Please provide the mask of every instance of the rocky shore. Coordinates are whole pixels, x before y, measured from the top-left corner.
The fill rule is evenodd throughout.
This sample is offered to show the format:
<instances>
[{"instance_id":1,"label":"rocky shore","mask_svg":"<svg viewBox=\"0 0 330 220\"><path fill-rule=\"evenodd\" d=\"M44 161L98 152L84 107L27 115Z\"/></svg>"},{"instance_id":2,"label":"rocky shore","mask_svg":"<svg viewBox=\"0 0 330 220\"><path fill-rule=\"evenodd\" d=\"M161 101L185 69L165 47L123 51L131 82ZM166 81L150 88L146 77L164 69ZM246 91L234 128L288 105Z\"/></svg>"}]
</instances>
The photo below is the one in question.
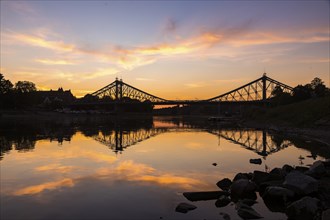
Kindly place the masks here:
<instances>
[{"instance_id":1,"label":"rocky shore","mask_svg":"<svg viewBox=\"0 0 330 220\"><path fill-rule=\"evenodd\" d=\"M285 165L280 168L275 168L269 172L255 171L252 173L239 173L231 180L227 178L223 179L215 184L222 190L217 191L201 192L187 192L183 193L184 197L190 201L215 200L215 207L225 207L231 202L235 203L235 207L238 215L243 219L258 219L263 218L262 214L252 208L256 201L258 193L270 211L275 212L280 212L285 213L288 219L311 220L330 220L330 159L323 161L316 161L309 167L295 166ZM187 203L180 203L176 209L177 212L186 213L197 208L197 206ZM232 218L226 213L221 213L223 219L229 220Z\"/></svg>"}]
</instances>

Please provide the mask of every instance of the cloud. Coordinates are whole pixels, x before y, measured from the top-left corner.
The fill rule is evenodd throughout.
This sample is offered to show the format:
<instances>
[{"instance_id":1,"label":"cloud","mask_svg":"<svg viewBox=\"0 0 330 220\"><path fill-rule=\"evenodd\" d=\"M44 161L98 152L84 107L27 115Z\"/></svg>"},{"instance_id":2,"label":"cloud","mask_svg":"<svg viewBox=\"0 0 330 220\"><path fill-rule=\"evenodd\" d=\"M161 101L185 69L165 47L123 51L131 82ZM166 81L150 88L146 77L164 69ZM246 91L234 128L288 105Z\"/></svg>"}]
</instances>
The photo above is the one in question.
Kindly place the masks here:
<instances>
[{"instance_id":1,"label":"cloud","mask_svg":"<svg viewBox=\"0 0 330 220\"><path fill-rule=\"evenodd\" d=\"M34 61L47 65L74 65L78 64L78 62L66 60L62 60L46 59L37 59Z\"/></svg>"},{"instance_id":2,"label":"cloud","mask_svg":"<svg viewBox=\"0 0 330 220\"><path fill-rule=\"evenodd\" d=\"M28 2L24 1L9 1L8 4L9 8L16 13L24 15L36 15L37 13L37 12Z\"/></svg>"},{"instance_id":3,"label":"cloud","mask_svg":"<svg viewBox=\"0 0 330 220\"><path fill-rule=\"evenodd\" d=\"M9 37L17 41L18 42L33 46L40 47L57 51L62 52L71 52L75 49L75 45L71 44L68 44L61 41L54 41L48 40L38 36L29 35L25 34L15 33L9 36Z\"/></svg>"},{"instance_id":4,"label":"cloud","mask_svg":"<svg viewBox=\"0 0 330 220\"><path fill-rule=\"evenodd\" d=\"M136 78L137 81L157 81L155 79L147 78Z\"/></svg>"},{"instance_id":5,"label":"cloud","mask_svg":"<svg viewBox=\"0 0 330 220\"><path fill-rule=\"evenodd\" d=\"M164 40L158 43L142 45L126 46L112 45L109 43L100 49L93 49L71 43L66 42L58 35L50 30L43 28L38 29L37 34L28 34L18 33L10 31L3 34L5 43L18 44L22 44L51 50L57 54L65 55L68 59L38 59L35 61L45 65L72 65L85 62L106 63L113 66L113 70L108 73L99 69L92 73L85 75L83 73L83 79L88 79L116 74L118 72L126 70L132 70L142 66L152 64L163 58L170 57L178 58L185 57L222 57L234 58L238 56L247 56L241 48L247 48L258 45L269 45L285 43L304 43L325 42L329 42L328 30L322 30L318 28L318 33L311 30L305 30L300 33L287 32L283 33L277 31L271 30L256 31L249 28L250 23L244 24L232 28L207 30L197 33L193 33L189 35L176 37L171 40ZM166 26L167 32L174 32L177 28L177 22L172 19L168 19ZM199 84L186 84L186 86L194 88L204 86ZM69 79L74 79L74 74L65 73L63 76L69 75ZM73 56L75 61L72 61Z\"/></svg>"},{"instance_id":6,"label":"cloud","mask_svg":"<svg viewBox=\"0 0 330 220\"><path fill-rule=\"evenodd\" d=\"M74 182L72 179L66 178L58 181L48 182L42 184L26 187L16 191L16 192L13 194L18 196L27 195L31 195L38 194L44 191L49 190L55 190L59 188L66 187L72 187L74 186Z\"/></svg>"},{"instance_id":7,"label":"cloud","mask_svg":"<svg viewBox=\"0 0 330 220\"><path fill-rule=\"evenodd\" d=\"M61 173L68 173L72 171L74 167L72 166L65 166L58 164L48 164L48 165L36 167L35 170L38 171L49 171Z\"/></svg>"},{"instance_id":8,"label":"cloud","mask_svg":"<svg viewBox=\"0 0 330 220\"><path fill-rule=\"evenodd\" d=\"M207 86L207 84L203 82L198 82L196 83L191 83L183 84L187 87L192 88L199 88Z\"/></svg>"},{"instance_id":9,"label":"cloud","mask_svg":"<svg viewBox=\"0 0 330 220\"><path fill-rule=\"evenodd\" d=\"M128 161L123 161L118 164L118 166L113 169L106 168L102 168L97 171L98 175L102 176L111 177L111 179L123 179L127 181L134 181L147 183L151 183L161 185L171 186L172 185L176 187L181 187L185 189L192 189L197 186L200 188L204 187L206 184L199 180L193 178L176 175L169 173L165 173L158 171L154 168L147 165L146 164L136 163L130 160L126 160Z\"/></svg>"}]
</instances>

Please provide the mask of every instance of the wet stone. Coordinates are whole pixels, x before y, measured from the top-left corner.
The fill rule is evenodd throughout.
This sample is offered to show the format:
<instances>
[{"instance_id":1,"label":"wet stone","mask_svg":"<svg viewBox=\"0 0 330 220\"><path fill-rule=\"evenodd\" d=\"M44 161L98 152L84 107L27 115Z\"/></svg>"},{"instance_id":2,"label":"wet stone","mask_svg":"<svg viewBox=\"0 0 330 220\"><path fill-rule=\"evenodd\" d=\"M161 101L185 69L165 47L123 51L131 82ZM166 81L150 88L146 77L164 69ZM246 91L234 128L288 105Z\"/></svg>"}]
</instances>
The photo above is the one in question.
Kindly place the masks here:
<instances>
[{"instance_id":1,"label":"wet stone","mask_svg":"<svg viewBox=\"0 0 330 220\"><path fill-rule=\"evenodd\" d=\"M257 219L264 218L261 215L252 208L249 206L242 206L238 208L237 213L241 218L246 219Z\"/></svg>"},{"instance_id":2,"label":"wet stone","mask_svg":"<svg viewBox=\"0 0 330 220\"><path fill-rule=\"evenodd\" d=\"M262 164L262 160L259 158L257 159L251 159L248 161L252 164L258 164L258 165Z\"/></svg>"},{"instance_id":3,"label":"wet stone","mask_svg":"<svg viewBox=\"0 0 330 220\"><path fill-rule=\"evenodd\" d=\"M240 173L236 174L233 180L233 182L241 179L248 179L246 180L250 179L249 174L245 173Z\"/></svg>"},{"instance_id":4,"label":"wet stone","mask_svg":"<svg viewBox=\"0 0 330 220\"><path fill-rule=\"evenodd\" d=\"M221 189L227 191L229 190L232 183L232 181L230 179L226 178L223 179L218 182L217 183L216 185Z\"/></svg>"},{"instance_id":5,"label":"wet stone","mask_svg":"<svg viewBox=\"0 0 330 220\"><path fill-rule=\"evenodd\" d=\"M326 169L322 161L317 161L313 163L313 165L304 173L306 174L316 178L320 178L321 177L326 173Z\"/></svg>"},{"instance_id":6,"label":"wet stone","mask_svg":"<svg viewBox=\"0 0 330 220\"><path fill-rule=\"evenodd\" d=\"M229 193L224 191L206 191L204 192L184 192L183 194L188 200L193 201L211 200L215 200L219 198L220 196L225 195L229 196Z\"/></svg>"},{"instance_id":7,"label":"wet stone","mask_svg":"<svg viewBox=\"0 0 330 220\"><path fill-rule=\"evenodd\" d=\"M229 197L227 196L223 196L225 195L221 196L220 197L215 203L215 206L218 207L223 207L228 205L231 201Z\"/></svg>"},{"instance_id":8,"label":"wet stone","mask_svg":"<svg viewBox=\"0 0 330 220\"><path fill-rule=\"evenodd\" d=\"M197 207L191 204L185 203L181 203L176 207L175 211L178 212L183 213L187 213L189 211L196 209Z\"/></svg>"},{"instance_id":9,"label":"wet stone","mask_svg":"<svg viewBox=\"0 0 330 220\"><path fill-rule=\"evenodd\" d=\"M287 208L286 211L287 216L291 219L308 220L313 219L316 214L318 210L319 199L318 201L318 199L306 196L306 197L303 198L290 204Z\"/></svg>"},{"instance_id":10,"label":"wet stone","mask_svg":"<svg viewBox=\"0 0 330 220\"><path fill-rule=\"evenodd\" d=\"M318 181L314 179L314 178L296 171L293 171L287 175L283 184L284 187L289 189L293 191L298 194L302 195L306 195L317 191L318 189Z\"/></svg>"},{"instance_id":11,"label":"wet stone","mask_svg":"<svg viewBox=\"0 0 330 220\"><path fill-rule=\"evenodd\" d=\"M293 170L295 169L291 166L286 164L282 167L282 169L285 173L289 173Z\"/></svg>"}]
</instances>

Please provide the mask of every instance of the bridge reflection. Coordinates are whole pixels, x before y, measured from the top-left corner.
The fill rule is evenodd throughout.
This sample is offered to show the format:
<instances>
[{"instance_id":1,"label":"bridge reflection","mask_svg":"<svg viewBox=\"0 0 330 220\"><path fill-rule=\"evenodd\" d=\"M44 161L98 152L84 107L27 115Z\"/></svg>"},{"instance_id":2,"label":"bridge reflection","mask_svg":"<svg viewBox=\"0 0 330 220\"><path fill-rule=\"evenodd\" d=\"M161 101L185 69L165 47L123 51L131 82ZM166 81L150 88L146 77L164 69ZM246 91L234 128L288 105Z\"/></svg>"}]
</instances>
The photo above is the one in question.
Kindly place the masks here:
<instances>
[{"instance_id":1,"label":"bridge reflection","mask_svg":"<svg viewBox=\"0 0 330 220\"><path fill-rule=\"evenodd\" d=\"M100 131L98 134L93 136L95 140L107 146L116 153L120 153L129 147L135 145L140 142L164 133L171 132L197 132L195 131L203 132L207 132L220 138L225 139L233 143L237 144L262 156L266 156L273 153L277 152L293 144L289 140L285 140L275 135L269 133L264 130L259 130L245 129L241 130L233 129L193 129L185 127L178 127L174 128L172 127L168 128L164 127L162 128L141 129L133 131L124 131L119 129L108 132L110 133L105 133Z\"/></svg>"},{"instance_id":2,"label":"bridge reflection","mask_svg":"<svg viewBox=\"0 0 330 220\"><path fill-rule=\"evenodd\" d=\"M251 150L258 154L262 156L266 156L273 153L277 152L293 144L287 140L279 139L275 136L268 133L264 130L253 130L247 129L245 130L210 130L209 133L213 134L230 141L236 144L240 145L249 150Z\"/></svg>"}]
</instances>

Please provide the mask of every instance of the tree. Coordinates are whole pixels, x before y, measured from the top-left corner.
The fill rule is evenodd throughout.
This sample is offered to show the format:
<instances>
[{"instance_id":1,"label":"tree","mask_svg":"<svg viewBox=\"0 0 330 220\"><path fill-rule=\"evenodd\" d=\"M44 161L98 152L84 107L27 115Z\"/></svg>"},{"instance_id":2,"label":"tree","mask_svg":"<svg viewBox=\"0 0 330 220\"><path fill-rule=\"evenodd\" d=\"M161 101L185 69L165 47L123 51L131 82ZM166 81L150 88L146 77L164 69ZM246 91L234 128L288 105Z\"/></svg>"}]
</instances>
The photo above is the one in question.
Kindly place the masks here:
<instances>
[{"instance_id":1,"label":"tree","mask_svg":"<svg viewBox=\"0 0 330 220\"><path fill-rule=\"evenodd\" d=\"M15 85L15 90L21 93L27 93L31 92L36 91L36 87L34 83L27 81L18 81Z\"/></svg>"},{"instance_id":2,"label":"tree","mask_svg":"<svg viewBox=\"0 0 330 220\"><path fill-rule=\"evenodd\" d=\"M325 85L324 84L324 83L320 78L316 77L311 81L311 88L313 89L314 93L317 97L321 97L325 95L326 91L327 90Z\"/></svg>"},{"instance_id":3,"label":"tree","mask_svg":"<svg viewBox=\"0 0 330 220\"><path fill-rule=\"evenodd\" d=\"M276 85L274 89L271 94L276 98L277 97L281 97L283 94L283 89L280 87L282 86Z\"/></svg>"},{"instance_id":4,"label":"tree","mask_svg":"<svg viewBox=\"0 0 330 220\"><path fill-rule=\"evenodd\" d=\"M5 79L3 75L3 74L0 73L0 94L5 94L11 91L13 87L13 85L10 81Z\"/></svg>"},{"instance_id":5,"label":"tree","mask_svg":"<svg viewBox=\"0 0 330 220\"><path fill-rule=\"evenodd\" d=\"M293 89L293 97L294 101L300 101L310 98L313 90L310 84L305 84L307 85L302 86L304 85L299 85L294 88Z\"/></svg>"}]
</instances>

